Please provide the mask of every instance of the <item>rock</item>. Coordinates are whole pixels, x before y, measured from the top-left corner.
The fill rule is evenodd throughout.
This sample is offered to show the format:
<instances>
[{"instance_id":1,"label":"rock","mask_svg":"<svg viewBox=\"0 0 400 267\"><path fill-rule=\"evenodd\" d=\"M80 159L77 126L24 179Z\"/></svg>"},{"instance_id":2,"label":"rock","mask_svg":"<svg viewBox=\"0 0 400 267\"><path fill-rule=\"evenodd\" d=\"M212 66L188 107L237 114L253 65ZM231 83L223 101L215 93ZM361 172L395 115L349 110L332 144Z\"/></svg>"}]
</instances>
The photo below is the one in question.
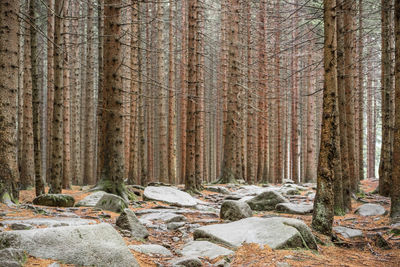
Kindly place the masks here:
<instances>
[{"instance_id":1,"label":"rock","mask_svg":"<svg viewBox=\"0 0 400 267\"><path fill-rule=\"evenodd\" d=\"M283 179L282 183L285 184L294 184L294 181L291 179Z\"/></svg>"},{"instance_id":2,"label":"rock","mask_svg":"<svg viewBox=\"0 0 400 267\"><path fill-rule=\"evenodd\" d=\"M183 257L185 258L180 258L170 261L171 265L174 266L194 267L199 267L203 266L201 260L196 257Z\"/></svg>"},{"instance_id":3,"label":"rock","mask_svg":"<svg viewBox=\"0 0 400 267\"><path fill-rule=\"evenodd\" d=\"M231 255L234 253L233 251L217 245L207 241L192 241L188 243L180 250L180 254L186 257L207 257L211 259L212 260L220 256L224 256Z\"/></svg>"},{"instance_id":4,"label":"rock","mask_svg":"<svg viewBox=\"0 0 400 267\"><path fill-rule=\"evenodd\" d=\"M21 249L9 248L3 248L5 249L0 249L0 265L3 267L18 267L23 266L27 258L27 256L25 252Z\"/></svg>"},{"instance_id":5,"label":"rock","mask_svg":"<svg viewBox=\"0 0 400 267\"><path fill-rule=\"evenodd\" d=\"M220 218L225 220L236 221L245 218L250 217L253 215L250 206L245 202L235 201L231 200L227 200L222 203L220 211Z\"/></svg>"},{"instance_id":6,"label":"rock","mask_svg":"<svg viewBox=\"0 0 400 267\"><path fill-rule=\"evenodd\" d=\"M103 196L103 195L107 193L103 191L97 191L87 196L76 204L75 206L78 207L82 207L80 206L87 207L95 207L98 202Z\"/></svg>"},{"instance_id":7,"label":"rock","mask_svg":"<svg viewBox=\"0 0 400 267\"><path fill-rule=\"evenodd\" d=\"M33 200L33 204L38 205L46 206L59 207L73 207L75 202L75 200L72 196L64 194L42 194L37 197Z\"/></svg>"},{"instance_id":8,"label":"rock","mask_svg":"<svg viewBox=\"0 0 400 267\"><path fill-rule=\"evenodd\" d=\"M273 249L307 247L315 250L317 247L315 239L311 231L305 223L299 220L288 218L279 217L267 218L252 217L226 224L219 224L204 226L195 230L194 235L194 239L204 239L227 245L227 246L236 248L242 245L242 243L256 243L262 245L267 245Z\"/></svg>"},{"instance_id":9,"label":"rock","mask_svg":"<svg viewBox=\"0 0 400 267\"><path fill-rule=\"evenodd\" d=\"M220 186L210 186L205 189L212 192L215 192L223 194L230 194L230 191L224 187Z\"/></svg>"},{"instance_id":10,"label":"rock","mask_svg":"<svg viewBox=\"0 0 400 267\"><path fill-rule=\"evenodd\" d=\"M60 267L60 264L56 262L53 263L47 266L48 267Z\"/></svg>"},{"instance_id":11,"label":"rock","mask_svg":"<svg viewBox=\"0 0 400 267\"><path fill-rule=\"evenodd\" d=\"M385 214L386 212L383 206L382 206L378 204L363 204L356 209L355 213L356 213L362 216L379 216Z\"/></svg>"},{"instance_id":12,"label":"rock","mask_svg":"<svg viewBox=\"0 0 400 267\"><path fill-rule=\"evenodd\" d=\"M10 228L13 230L29 230L33 228L32 225L24 223L14 223L10 225Z\"/></svg>"},{"instance_id":13,"label":"rock","mask_svg":"<svg viewBox=\"0 0 400 267\"><path fill-rule=\"evenodd\" d=\"M338 226L337 227L333 227L333 230L337 233L342 235L343 237L348 238L352 238L361 237L363 234L361 230L354 229L346 227Z\"/></svg>"},{"instance_id":14,"label":"rock","mask_svg":"<svg viewBox=\"0 0 400 267\"><path fill-rule=\"evenodd\" d=\"M261 211L265 211L274 210L277 204L282 203L286 203L290 202L279 193L275 191L267 191L258 195L251 199L246 201L246 202L250 207L252 210Z\"/></svg>"},{"instance_id":15,"label":"rock","mask_svg":"<svg viewBox=\"0 0 400 267\"><path fill-rule=\"evenodd\" d=\"M61 261L67 264L105 266L135 266L139 266L123 240L116 230L109 224L102 223L95 225L73 226L40 229L17 231L11 231L0 233L0 248L7 247L12 247L26 251L30 255L40 258L51 259Z\"/></svg>"},{"instance_id":16,"label":"rock","mask_svg":"<svg viewBox=\"0 0 400 267\"><path fill-rule=\"evenodd\" d=\"M226 259L222 259L217 262L215 264L216 267L228 267L230 266L229 261L228 263Z\"/></svg>"},{"instance_id":17,"label":"rock","mask_svg":"<svg viewBox=\"0 0 400 267\"><path fill-rule=\"evenodd\" d=\"M290 267L290 264L285 262L277 262L275 266L278 267Z\"/></svg>"},{"instance_id":18,"label":"rock","mask_svg":"<svg viewBox=\"0 0 400 267\"><path fill-rule=\"evenodd\" d=\"M184 222L172 222L167 224L167 229L170 230L174 230L178 229L182 227L187 223Z\"/></svg>"},{"instance_id":19,"label":"rock","mask_svg":"<svg viewBox=\"0 0 400 267\"><path fill-rule=\"evenodd\" d=\"M127 247L129 248L140 253L153 255L172 256L172 254L168 249L163 246L154 244L145 244L141 245L131 245Z\"/></svg>"},{"instance_id":20,"label":"rock","mask_svg":"<svg viewBox=\"0 0 400 267\"><path fill-rule=\"evenodd\" d=\"M285 203L280 203L276 205L276 210L280 212L292 214L302 214L300 215L308 214L313 212L313 204L303 204Z\"/></svg>"},{"instance_id":21,"label":"rock","mask_svg":"<svg viewBox=\"0 0 400 267\"><path fill-rule=\"evenodd\" d=\"M139 221L145 224L150 222L151 221L157 220L162 221L166 223L175 222L179 222L186 221L186 217L185 216L170 212L160 212L158 213L154 213L146 214L140 217Z\"/></svg>"},{"instance_id":22,"label":"rock","mask_svg":"<svg viewBox=\"0 0 400 267\"><path fill-rule=\"evenodd\" d=\"M114 212L121 212L126 208L128 208L129 204L124 199L119 196L112 194L105 193L97 203L95 207Z\"/></svg>"},{"instance_id":23,"label":"rock","mask_svg":"<svg viewBox=\"0 0 400 267\"><path fill-rule=\"evenodd\" d=\"M197 200L187 193L171 187L163 186L147 186L144 191L143 196L145 200L153 200L165 202L172 205L184 207L193 207L197 205Z\"/></svg>"},{"instance_id":24,"label":"rock","mask_svg":"<svg viewBox=\"0 0 400 267\"><path fill-rule=\"evenodd\" d=\"M116 222L116 225L122 229L127 230L128 230L133 238L138 239L146 238L149 236L149 232L147 230L140 222L133 211L129 209L124 209L124 210L118 218Z\"/></svg>"},{"instance_id":25,"label":"rock","mask_svg":"<svg viewBox=\"0 0 400 267\"><path fill-rule=\"evenodd\" d=\"M83 225L94 224L98 223L94 220L92 220L77 218L62 218L55 217L53 218L33 218L29 219L13 220L2 221L1 223L4 225L21 224L28 225L33 226L31 225L42 226L52 227L69 226L74 226ZM18 229L13 229L16 230Z\"/></svg>"}]
</instances>

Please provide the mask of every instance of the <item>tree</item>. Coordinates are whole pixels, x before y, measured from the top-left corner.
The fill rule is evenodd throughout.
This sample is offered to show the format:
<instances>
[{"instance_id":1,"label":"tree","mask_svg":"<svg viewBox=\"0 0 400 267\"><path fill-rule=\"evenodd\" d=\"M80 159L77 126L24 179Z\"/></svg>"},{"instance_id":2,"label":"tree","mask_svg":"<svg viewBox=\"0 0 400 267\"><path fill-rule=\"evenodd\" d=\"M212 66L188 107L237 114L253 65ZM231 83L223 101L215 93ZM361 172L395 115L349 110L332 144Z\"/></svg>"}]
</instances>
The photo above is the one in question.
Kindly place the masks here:
<instances>
[{"instance_id":1,"label":"tree","mask_svg":"<svg viewBox=\"0 0 400 267\"><path fill-rule=\"evenodd\" d=\"M239 122L240 121L239 114L240 107L239 98L240 87L239 84L240 75L239 62L240 59L239 54L239 28L240 6L238 0L229 0L228 3L229 12L228 19L230 26L230 31L228 31L228 87L228 96L227 98L228 102L227 111L226 132L224 137L223 158L220 182L223 183L230 183L241 177L237 177L236 162L238 160L236 150L239 143L239 133L240 129Z\"/></svg>"},{"instance_id":2,"label":"tree","mask_svg":"<svg viewBox=\"0 0 400 267\"><path fill-rule=\"evenodd\" d=\"M0 2L0 70L0 201L6 203L13 201L18 201L19 192L17 184L19 175L17 160L17 145L16 141L17 133L17 97L18 75L18 21L19 1L10 0Z\"/></svg>"},{"instance_id":3,"label":"tree","mask_svg":"<svg viewBox=\"0 0 400 267\"><path fill-rule=\"evenodd\" d=\"M393 77L392 73L393 69L392 64L393 57L392 56L392 46L391 29L390 25L393 17L391 8L393 0L382 0L381 4L382 30L382 37L381 74L382 112L382 136L381 157L379 167L379 193L384 196L390 196L390 191L392 175L392 156L393 134L392 127L393 123L392 114L392 103L391 96L393 88Z\"/></svg>"},{"instance_id":4,"label":"tree","mask_svg":"<svg viewBox=\"0 0 400 267\"><path fill-rule=\"evenodd\" d=\"M51 145L51 164L49 184L49 193L61 193L62 189L63 152L63 102L64 104L63 93L64 88L63 79L63 36L62 32L63 24L63 1L55 1L55 6L54 41L55 45L54 54L54 96L53 117L51 131L52 129L51 136L52 140Z\"/></svg>"},{"instance_id":5,"label":"tree","mask_svg":"<svg viewBox=\"0 0 400 267\"><path fill-rule=\"evenodd\" d=\"M337 45L336 36L336 0L324 0L324 67L325 71L324 76L323 109L321 136L321 142L318 166L317 175L317 191L314 203L314 208L312 220L312 227L317 231L323 234L331 235L333 219L333 185L335 177L335 165L339 158L339 153L338 149L339 145L338 135L339 131L337 108L337 69L336 49Z\"/></svg>"},{"instance_id":6,"label":"tree","mask_svg":"<svg viewBox=\"0 0 400 267\"><path fill-rule=\"evenodd\" d=\"M104 135L98 139L103 140L107 140L102 146L100 157L102 157L101 174L101 178L96 187L110 193L119 195L126 199L128 198L127 192L123 182L124 174L124 139L122 127L123 123L123 94L121 68L122 56L121 44L119 40L121 33L121 25L120 21L121 11L123 4L123 0L104 0L104 85L102 98L103 104L102 120L104 121L104 126L99 134Z\"/></svg>"},{"instance_id":7,"label":"tree","mask_svg":"<svg viewBox=\"0 0 400 267\"><path fill-rule=\"evenodd\" d=\"M393 160L396 164L393 165L393 172L391 190L391 203L390 216L394 222L400 222L400 165L397 163L400 162L400 0L394 0L395 10L394 20L395 24L395 108L395 122L394 141L393 156Z\"/></svg>"},{"instance_id":8,"label":"tree","mask_svg":"<svg viewBox=\"0 0 400 267\"><path fill-rule=\"evenodd\" d=\"M42 171L42 153L41 144L42 146L41 137L41 129L40 125L41 119L41 99L39 77L39 62L38 53L39 55L37 38L38 38L37 30L33 29L38 26L38 19L37 8L38 0L31 0L29 7L29 16L33 22L30 27L31 51L31 59L32 69L31 73L32 77L32 87L33 127L33 134L34 156L35 180L35 190L36 196L38 196L45 193L45 182L44 177Z\"/></svg>"}]
</instances>

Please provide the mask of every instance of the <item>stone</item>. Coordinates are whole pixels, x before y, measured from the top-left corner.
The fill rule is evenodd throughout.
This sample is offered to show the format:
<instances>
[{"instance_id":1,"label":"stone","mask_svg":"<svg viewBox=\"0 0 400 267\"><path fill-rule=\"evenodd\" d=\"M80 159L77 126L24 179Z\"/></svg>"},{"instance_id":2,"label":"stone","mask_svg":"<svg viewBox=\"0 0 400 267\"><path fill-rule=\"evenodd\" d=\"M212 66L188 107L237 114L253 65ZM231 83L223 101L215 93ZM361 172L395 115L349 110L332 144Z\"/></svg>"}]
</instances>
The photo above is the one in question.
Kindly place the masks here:
<instances>
[{"instance_id":1,"label":"stone","mask_svg":"<svg viewBox=\"0 0 400 267\"><path fill-rule=\"evenodd\" d=\"M370 204L364 204L360 206L356 209L355 213L360 215L363 216L378 216L382 215L386 213L386 211L384 207L378 204L372 204L368 203Z\"/></svg>"},{"instance_id":2,"label":"stone","mask_svg":"<svg viewBox=\"0 0 400 267\"><path fill-rule=\"evenodd\" d=\"M56 262L53 263L47 266L48 267L60 267L60 264Z\"/></svg>"},{"instance_id":3,"label":"stone","mask_svg":"<svg viewBox=\"0 0 400 267\"><path fill-rule=\"evenodd\" d=\"M41 226L53 227L68 226L76 226L81 225L96 224L98 223L94 220L85 219L77 218L68 218L58 217L55 217L51 218L34 218L26 219L14 220L10 220L2 221L1 224L6 225L18 224ZM13 229L16 230L18 229Z\"/></svg>"},{"instance_id":4,"label":"stone","mask_svg":"<svg viewBox=\"0 0 400 267\"><path fill-rule=\"evenodd\" d=\"M75 206L78 207L95 207L98 202L103 196L103 195L107 193L103 191L97 191L87 196L76 204Z\"/></svg>"},{"instance_id":5,"label":"stone","mask_svg":"<svg viewBox=\"0 0 400 267\"><path fill-rule=\"evenodd\" d=\"M307 204L301 203L303 204L285 203L281 203L277 204L275 209L279 212L293 214L301 214L299 215L309 214L313 212L313 204Z\"/></svg>"},{"instance_id":6,"label":"stone","mask_svg":"<svg viewBox=\"0 0 400 267\"><path fill-rule=\"evenodd\" d=\"M122 212L125 208L128 208L129 204L128 202L127 202L121 197L113 194L105 193L97 203L95 207L105 210L120 213L118 212Z\"/></svg>"},{"instance_id":7,"label":"stone","mask_svg":"<svg viewBox=\"0 0 400 267\"><path fill-rule=\"evenodd\" d=\"M167 224L167 229L170 230L174 230L178 229L182 227L187 223L184 222L172 222Z\"/></svg>"},{"instance_id":8,"label":"stone","mask_svg":"<svg viewBox=\"0 0 400 267\"><path fill-rule=\"evenodd\" d=\"M32 225L25 223L14 223L10 225L10 228L13 230L29 230L33 228Z\"/></svg>"},{"instance_id":9,"label":"stone","mask_svg":"<svg viewBox=\"0 0 400 267\"><path fill-rule=\"evenodd\" d=\"M11 231L0 233L0 248L11 247L24 250L30 255L40 258L57 260L67 264L103 266L130 266L138 267L139 265L126 245L124 241L118 233L110 224L103 223L95 225L71 226L51 228L17 231Z\"/></svg>"},{"instance_id":10,"label":"stone","mask_svg":"<svg viewBox=\"0 0 400 267\"><path fill-rule=\"evenodd\" d=\"M155 244L145 244L141 245L131 245L127 247L137 252L149 255L157 255L168 256L172 256L172 254L168 249L163 246Z\"/></svg>"},{"instance_id":11,"label":"stone","mask_svg":"<svg viewBox=\"0 0 400 267\"><path fill-rule=\"evenodd\" d=\"M229 261L228 263L226 259L222 259L217 262L215 264L216 267L228 267L230 266Z\"/></svg>"},{"instance_id":12,"label":"stone","mask_svg":"<svg viewBox=\"0 0 400 267\"><path fill-rule=\"evenodd\" d=\"M75 202L75 200L72 196L64 194L42 194L37 197L33 200L33 204L36 205L48 206L57 207L73 207Z\"/></svg>"},{"instance_id":13,"label":"stone","mask_svg":"<svg viewBox=\"0 0 400 267\"><path fill-rule=\"evenodd\" d=\"M261 211L267 211L274 210L277 204L282 203L286 203L290 202L279 193L275 191L271 190L272 191L266 191L258 195L251 199L246 201L246 202L250 207L252 210Z\"/></svg>"},{"instance_id":14,"label":"stone","mask_svg":"<svg viewBox=\"0 0 400 267\"><path fill-rule=\"evenodd\" d=\"M348 238L352 238L361 237L363 234L361 230L354 229L346 227L338 226L337 227L333 227L333 230L337 233L342 235L343 237Z\"/></svg>"},{"instance_id":15,"label":"stone","mask_svg":"<svg viewBox=\"0 0 400 267\"><path fill-rule=\"evenodd\" d=\"M162 221L166 223L175 222L179 222L186 221L186 217L185 216L170 212L160 212L158 213L152 213L146 214L140 217L139 221L145 224L148 223L152 223L149 221L159 220L157 221Z\"/></svg>"},{"instance_id":16,"label":"stone","mask_svg":"<svg viewBox=\"0 0 400 267\"><path fill-rule=\"evenodd\" d=\"M227 189L225 187L219 186L209 186L205 188L207 189L206 190L213 192L215 192L223 194L230 194L231 192Z\"/></svg>"},{"instance_id":17,"label":"stone","mask_svg":"<svg viewBox=\"0 0 400 267\"><path fill-rule=\"evenodd\" d=\"M277 262L275 266L278 267L290 267L290 264L285 262Z\"/></svg>"},{"instance_id":18,"label":"stone","mask_svg":"<svg viewBox=\"0 0 400 267\"><path fill-rule=\"evenodd\" d=\"M225 224L219 224L204 226L195 230L194 235L194 239L205 239L213 242L220 243L235 248L239 247L244 243L256 243L262 245L267 245L272 249L295 248L304 247L312 249L316 249L317 247L315 239L311 231L305 223L299 220L295 219L279 217L267 218L252 217Z\"/></svg>"},{"instance_id":19,"label":"stone","mask_svg":"<svg viewBox=\"0 0 400 267\"><path fill-rule=\"evenodd\" d=\"M207 257L212 260L220 256L226 256L234 254L234 252L233 251L217 245L207 241L192 241L188 243L178 252L182 255L186 257Z\"/></svg>"},{"instance_id":20,"label":"stone","mask_svg":"<svg viewBox=\"0 0 400 267\"><path fill-rule=\"evenodd\" d=\"M5 267L22 267L25 262L27 258L27 256L25 252L21 249L9 248L3 248L5 249L0 249L0 266Z\"/></svg>"},{"instance_id":21,"label":"stone","mask_svg":"<svg viewBox=\"0 0 400 267\"><path fill-rule=\"evenodd\" d=\"M195 267L199 267L203 266L201 260L196 257L182 257L184 258L180 258L170 261L171 265L174 266Z\"/></svg>"},{"instance_id":22,"label":"stone","mask_svg":"<svg viewBox=\"0 0 400 267\"><path fill-rule=\"evenodd\" d=\"M231 200L227 200L222 203L220 211L220 218L225 220L236 221L244 218L251 217L253 214L251 209L249 205L245 202L235 201Z\"/></svg>"},{"instance_id":23,"label":"stone","mask_svg":"<svg viewBox=\"0 0 400 267\"><path fill-rule=\"evenodd\" d=\"M291 179L283 179L282 183L285 184L294 184L294 181Z\"/></svg>"},{"instance_id":24,"label":"stone","mask_svg":"<svg viewBox=\"0 0 400 267\"><path fill-rule=\"evenodd\" d=\"M116 225L122 229L127 230L128 230L133 238L137 239L141 239L146 238L149 236L149 232L147 230L140 222L133 211L129 209L124 209L120 216L117 218Z\"/></svg>"},{"instance_id":25,"label":"stone","mask_svg":"<svg viewBox=\"0 0 400 267\"><path fill-rule=\"evenodd\" d=\"M152 200L161 201L173 205L183 207L193 207L198 204L197 200L187 193L179 190L172 187L162 186L149 186L144 189L143 198L146 200Z\"/></svg>"}]
</instances>

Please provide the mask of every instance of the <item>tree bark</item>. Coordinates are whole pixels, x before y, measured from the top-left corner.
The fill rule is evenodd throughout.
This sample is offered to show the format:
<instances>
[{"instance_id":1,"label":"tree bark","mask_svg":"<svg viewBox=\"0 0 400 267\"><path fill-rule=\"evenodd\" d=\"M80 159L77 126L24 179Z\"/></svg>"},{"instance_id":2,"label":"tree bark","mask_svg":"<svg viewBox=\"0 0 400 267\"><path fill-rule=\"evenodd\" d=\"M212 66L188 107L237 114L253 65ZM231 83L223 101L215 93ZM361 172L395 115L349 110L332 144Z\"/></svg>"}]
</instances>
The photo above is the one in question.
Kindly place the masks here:
<instances>
[{"instance_id":1,"label":"tree bark","mask_svg":"<svg viewBox=\"0 0 400 267\"><path fill-rule=\"evenodd\" d=\"M321 142L317 175L317 191L314 203L314 208L312 222L312 227L317 231L323 234L331 235L333 219L333 186L335 178L335 163L340 159L339 150L339 138L338 140L339 129L337 111L337 69L336 49L337 45L336 38L336 0L324 0L324 67L325 71L324 78L323 107L323 111L321 137Z\"/></svg>"}]
</instances>

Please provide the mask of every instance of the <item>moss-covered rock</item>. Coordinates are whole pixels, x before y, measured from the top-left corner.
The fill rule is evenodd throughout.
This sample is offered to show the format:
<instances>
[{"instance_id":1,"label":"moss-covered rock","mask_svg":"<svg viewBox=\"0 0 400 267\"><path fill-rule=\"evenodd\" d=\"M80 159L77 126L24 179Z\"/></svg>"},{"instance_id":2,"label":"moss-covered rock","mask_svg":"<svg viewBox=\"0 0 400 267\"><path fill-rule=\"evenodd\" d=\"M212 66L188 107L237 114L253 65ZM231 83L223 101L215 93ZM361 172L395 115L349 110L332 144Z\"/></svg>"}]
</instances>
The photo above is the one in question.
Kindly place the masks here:
<instances>
[{"instance_id":1,"label":"moss-covered rock","mask_svg":"<svg viewBox=\"0 0 400 267\"><path fill-rule=\"evenodd\" d=\"M104 210L108 210L114 212L118 212L118 213L122 212L125 208L128 208L129 204L129 203L119 196L112 194L105 193L99 201L97 202L96 207Z\"/></svg>"},{"instance_id":2,"label":"moss-covered rock","mask_svg":"<svg viewBox=\"0 0 400 267\"><path fill-rule=\"evenodd\" d=\"M74 206L75 200L72 196L64 194L44 194L37 197L33 200L33 204L38 205L46 206L61 207L72 207Z\"/></svg>"}]
</instances>

